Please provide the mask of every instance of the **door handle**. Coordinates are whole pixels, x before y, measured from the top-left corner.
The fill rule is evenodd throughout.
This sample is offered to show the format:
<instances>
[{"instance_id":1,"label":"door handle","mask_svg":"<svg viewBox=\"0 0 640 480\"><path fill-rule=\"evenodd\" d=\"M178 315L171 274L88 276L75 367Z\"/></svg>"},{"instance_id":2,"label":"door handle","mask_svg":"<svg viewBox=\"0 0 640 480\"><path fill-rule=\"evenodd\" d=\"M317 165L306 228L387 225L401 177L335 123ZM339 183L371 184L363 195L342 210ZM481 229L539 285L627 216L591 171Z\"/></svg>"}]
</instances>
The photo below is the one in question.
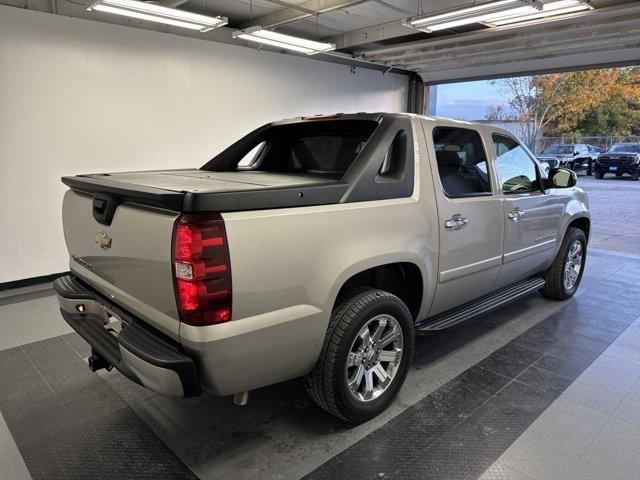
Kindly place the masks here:
<instances>
[{"instance_id":1,"label":"door handle","mask_svg":"<svg viewBox=\"0 0 640 480\"><path fill-rule=\"evenodd\" d=\"M469 223L468 219L459 214L454 214L452 218L445 221L444 224L445 228L455 230L460 230Z\"/></svg>"},{"instance_id":2,"label":"door handle","mask_svg":"<svg viewBox=\"0 0 640 480\"><path fill-rule=\"evenodd\" d=\"M508 213L508 217L515 223L517 223L520 219L526 212L518 207L515 207L512 211Z\"/></svg>"}]
</instances>

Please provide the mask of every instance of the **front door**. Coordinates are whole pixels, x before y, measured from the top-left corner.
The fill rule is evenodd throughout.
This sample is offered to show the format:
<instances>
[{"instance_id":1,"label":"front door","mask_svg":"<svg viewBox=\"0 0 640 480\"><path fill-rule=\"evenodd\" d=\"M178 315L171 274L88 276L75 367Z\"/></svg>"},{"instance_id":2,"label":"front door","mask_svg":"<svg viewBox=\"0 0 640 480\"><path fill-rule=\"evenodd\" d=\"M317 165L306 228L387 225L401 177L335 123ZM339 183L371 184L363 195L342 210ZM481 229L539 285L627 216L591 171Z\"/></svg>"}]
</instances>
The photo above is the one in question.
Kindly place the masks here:
<instances>
[{"instance_id":1,"label":"front door","mask_svg":"<svg viewBox=\"0 0 640 480\"><path fill-rule=\"evenodd\" d=\"M479 132L471 128L452 126L440 126L426 131L430 146L431 168L434 182L439 221L439 259L438 282L434 299L429 315L433 315L484 295L494 288L502 258L502 214L498 197L492 193L492 168L487 160L485 144Z\"/></svg>"},{"instance_id":2,"label":"front door","mask_svg":"<svg viewBox=\"0 0 640 480\"><path fill-rule=\"evenodd\" d=\"M541 175L536 163L531 157L528 151L513 138L499 134L492 135L496 159L495 166L502 195L504 231L503 261L498 278L497 287L505 286L532 275L546 268L552 259L557 243L563 239L557 237L563 207L555 196L544 192L541 186Z\"/></svg>"}]
</instances>

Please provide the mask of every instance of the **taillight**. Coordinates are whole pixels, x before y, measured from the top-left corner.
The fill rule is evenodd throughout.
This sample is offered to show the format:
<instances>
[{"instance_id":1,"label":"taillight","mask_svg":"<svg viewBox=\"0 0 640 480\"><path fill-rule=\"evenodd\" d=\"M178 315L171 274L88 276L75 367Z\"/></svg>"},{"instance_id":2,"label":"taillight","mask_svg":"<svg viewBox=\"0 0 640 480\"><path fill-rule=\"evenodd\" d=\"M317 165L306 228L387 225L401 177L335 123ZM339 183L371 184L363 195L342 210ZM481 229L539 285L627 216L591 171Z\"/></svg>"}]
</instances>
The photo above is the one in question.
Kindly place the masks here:
<instances>
[{"instance_id":1,"label":"taillight","mask_svg":"<svg viewBox=\"0 0 640 480\"><path fill-rule=\"evenodd\" d=\"M178 218L174 226L173 243L173 263L176 297L181 321L186 324L198 326L210 325L225 322L231 319L231 271L225 226L222 217L218 214L184 214Z\"/></svg>"}]
</instances>

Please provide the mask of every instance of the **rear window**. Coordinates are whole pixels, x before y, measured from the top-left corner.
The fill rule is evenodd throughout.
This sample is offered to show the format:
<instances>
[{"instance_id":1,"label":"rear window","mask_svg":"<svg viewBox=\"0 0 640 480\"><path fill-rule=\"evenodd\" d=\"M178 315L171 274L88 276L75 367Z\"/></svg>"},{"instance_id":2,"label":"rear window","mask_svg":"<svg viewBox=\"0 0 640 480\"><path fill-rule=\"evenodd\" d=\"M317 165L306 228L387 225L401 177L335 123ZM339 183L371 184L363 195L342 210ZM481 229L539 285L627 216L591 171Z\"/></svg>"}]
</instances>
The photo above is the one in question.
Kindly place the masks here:
<instances>
[{"instance_id":1,"label":"rear window","mask_svg":"<svg viewBox=\"0 0 640 480\"><path fill-rule=\"evenodd\" d=\"M335 120L333 121L314 121L272 126L252 133L232 146L211 162L204 168L217 171L229 171L240 170L263 171L283 173L301 173L337 176L344 174L371 136L378 125L377 122L365 120Z\"/></svg>"},{"instance_id":2,"label":"rear window","mask_svg":"<svg viewBox=\"0 0 640 480\"><path fill-rule=\"evenodd\" d=\"M324 135L305 136L295 139L288 152L288 146L284 147L285 162L283 162L284 168L289 171L311 171L344 173L365 144L368 137L357 134L353 135L328 134Z\"/></svg>"},{"instance_id":3,"label":"rear window","mask_svg":"<svg viewBox=\"0 0 640 480\"><path fill-rule=\"evenodd\" d=\"M573 145L551 145L544 150L543 153L548 154L569 154L573 153L574 149Z\"/></svg>"}]
</instances>

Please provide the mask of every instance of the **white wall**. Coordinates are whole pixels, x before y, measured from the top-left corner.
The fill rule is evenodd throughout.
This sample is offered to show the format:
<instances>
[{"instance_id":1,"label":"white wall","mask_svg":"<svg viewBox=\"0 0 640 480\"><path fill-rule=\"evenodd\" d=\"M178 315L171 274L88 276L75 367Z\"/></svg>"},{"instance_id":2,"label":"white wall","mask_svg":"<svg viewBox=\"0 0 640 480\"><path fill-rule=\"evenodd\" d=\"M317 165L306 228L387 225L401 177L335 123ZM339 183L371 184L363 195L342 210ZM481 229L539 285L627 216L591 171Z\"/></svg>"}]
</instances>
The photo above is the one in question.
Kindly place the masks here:
<instances>
[{"instance_id":1,"label":"white wall","mask_svg":"<svg viewBox=\"0 0 640 480\"><path fill-rule=\"evenodd\" d=\"M0 6L0 283L67 270L67 256L60 220L61 202L65 188L58 178L70 174L200 166L232 141L261 124L275 119L326 112L373 111L403 111L406 100L407 77L358 68L354 75L348 67L298 57L191 39L172 35Z\"/></svg>"}]
</instances>

